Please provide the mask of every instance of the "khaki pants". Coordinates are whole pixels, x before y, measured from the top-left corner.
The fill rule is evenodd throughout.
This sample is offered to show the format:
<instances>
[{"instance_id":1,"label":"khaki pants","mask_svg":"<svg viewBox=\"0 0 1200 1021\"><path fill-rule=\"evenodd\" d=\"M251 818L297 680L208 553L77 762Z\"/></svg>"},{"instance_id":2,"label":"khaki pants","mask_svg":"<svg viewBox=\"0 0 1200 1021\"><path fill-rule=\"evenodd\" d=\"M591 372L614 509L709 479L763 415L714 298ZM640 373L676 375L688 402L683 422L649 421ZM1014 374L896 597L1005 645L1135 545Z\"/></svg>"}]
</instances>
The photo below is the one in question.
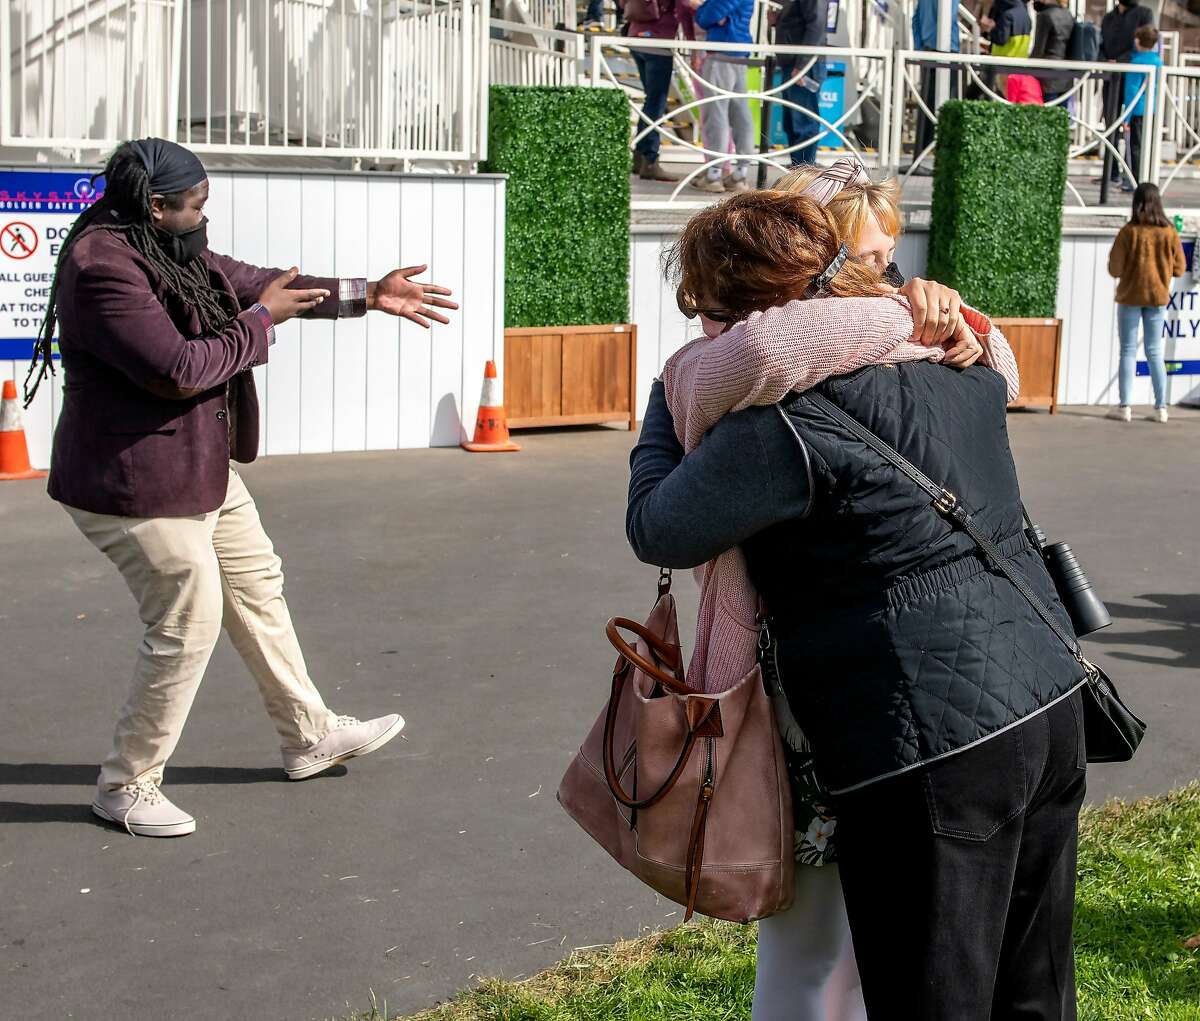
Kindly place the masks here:
<instances>
[{"instance_id":1,"label":"khaki pants","mask_svg":"<svg viewBox=\"0 0 1200 1021\"><path fill-rule=\"evenodd\" d=\"M137 603L145 631L137 652L132 689L117 721L113 750L102 765L99 784L111 790L136 780L162 781L164 766L174 750L223 625L257 683L263 700L285 747L307 747L322 738L337 722L309 677L284 597L281 563L264 531L255 504L239 475L231 468L226 501L216 512L188 517L132 518L97 514L62 505L83 534L118 567Z\"/></svg>"}]
</instances>

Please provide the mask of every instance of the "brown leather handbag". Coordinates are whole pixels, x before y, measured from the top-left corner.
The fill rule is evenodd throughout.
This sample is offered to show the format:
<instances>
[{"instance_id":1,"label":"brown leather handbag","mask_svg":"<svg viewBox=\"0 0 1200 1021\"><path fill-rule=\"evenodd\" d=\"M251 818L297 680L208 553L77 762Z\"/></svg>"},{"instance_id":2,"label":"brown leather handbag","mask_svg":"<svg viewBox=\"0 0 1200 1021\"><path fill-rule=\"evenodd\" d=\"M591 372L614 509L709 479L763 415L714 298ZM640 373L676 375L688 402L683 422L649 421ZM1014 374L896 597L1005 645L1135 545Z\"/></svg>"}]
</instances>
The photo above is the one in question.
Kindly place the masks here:
<instances>
[{"instance_id":1,"label":"brown leather handbag","mask_svg":"<svg viewBox=\"0 0 1200 1021\"><path fill-rule=\"evenodd\" d=\"M622 617L609 620L606 633L618 652L609 700L557 789L560 804L617 862L659 893L686 907L685 921L694 913L745 923L788 909L793 897L793 823L790 791L774 714L757 665L729 690L712 695L693 689L685 681L675 601L670 592L670 573L663 571L656 604L644 625ZM622 630L636 636L633 646L621 635Z\"/></svg>"}]
</instances>

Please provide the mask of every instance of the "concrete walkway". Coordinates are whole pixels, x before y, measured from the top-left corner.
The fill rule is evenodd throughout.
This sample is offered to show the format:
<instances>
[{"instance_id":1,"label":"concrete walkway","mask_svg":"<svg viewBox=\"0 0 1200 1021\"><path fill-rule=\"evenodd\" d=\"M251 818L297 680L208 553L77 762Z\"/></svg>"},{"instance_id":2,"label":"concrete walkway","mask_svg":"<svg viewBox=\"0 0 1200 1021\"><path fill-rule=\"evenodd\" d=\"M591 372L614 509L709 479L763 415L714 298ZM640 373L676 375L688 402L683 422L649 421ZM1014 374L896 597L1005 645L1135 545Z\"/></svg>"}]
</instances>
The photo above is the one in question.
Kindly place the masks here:
<instances>
[{"instance_id":1,"label":"concrete walkway","mask_svg":"<svg viewBox=\"0 0 1200 1021\"><path fill-rule=\"evenodd\" d=\"M170 795L199 818L196 835L177 840L134 839L93 819L87 807L139 634L134 606L115 571L78 534L37 483L0 483L0 623L4 710L0 715L0 1018L12 1019L305 1021L366 1006L371 991L393 1011L419 1009L485 975L530 975L574 949L678 922L680 914L613 867L556 806L553 794L563 768L603 702L613 655L602 634L608 615L648 610L657 572L636 562L622 538L628 433L590 430L526 436L522 455L475 458L454 450L266 459L243 472L286 564L289 597L315 678L336 710L365 716L400 710L408 719L407 739L305 784L284 782L274 738L249 677L225 642L218 650L167 779ZM1158 792L1200 774L1196 737L1200 708L1199 414L1180 414L1167 426L1107 423L1091 413L1013 415L1011 430L1029 505L1051 535L1072 542L1117 619L1091 646L1153 729L1134 764L1093 770L1092 797ZM677 587L690 615L695 599L686 577Z\"/></svg>"}]
</instances>

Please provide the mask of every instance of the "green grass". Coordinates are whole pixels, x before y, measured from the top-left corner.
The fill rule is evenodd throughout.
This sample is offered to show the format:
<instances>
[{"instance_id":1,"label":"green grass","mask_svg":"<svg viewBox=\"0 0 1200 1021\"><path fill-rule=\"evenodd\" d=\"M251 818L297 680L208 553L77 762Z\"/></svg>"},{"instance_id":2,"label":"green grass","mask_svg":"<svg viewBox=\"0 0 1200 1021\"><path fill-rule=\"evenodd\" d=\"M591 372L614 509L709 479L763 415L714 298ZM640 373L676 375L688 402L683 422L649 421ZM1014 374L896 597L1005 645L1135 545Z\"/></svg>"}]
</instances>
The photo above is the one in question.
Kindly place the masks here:
<instances>
[{"instance_id":1,"label":"green grass","mask_svg":"<svg viewBox=\"0 0 1200 1021\"><path fill-rule=\"evenodd\" d=\"M1080 1021L1200 1021L1200 947L1185 948L1185 941L1200 932L1200 786L1199 782L1162 797L1129 804L1117 802L1085 812L1082 818L1076 934ZM488 980L446 1004L412 1017L411 1021L702 1021L749 1018L754 979L755 927L704 921L594 952L576 954L554 968L521 983ZM382 1021L386 1014L376 1009L352 1021Z\"/></svg>"}]
</instances>

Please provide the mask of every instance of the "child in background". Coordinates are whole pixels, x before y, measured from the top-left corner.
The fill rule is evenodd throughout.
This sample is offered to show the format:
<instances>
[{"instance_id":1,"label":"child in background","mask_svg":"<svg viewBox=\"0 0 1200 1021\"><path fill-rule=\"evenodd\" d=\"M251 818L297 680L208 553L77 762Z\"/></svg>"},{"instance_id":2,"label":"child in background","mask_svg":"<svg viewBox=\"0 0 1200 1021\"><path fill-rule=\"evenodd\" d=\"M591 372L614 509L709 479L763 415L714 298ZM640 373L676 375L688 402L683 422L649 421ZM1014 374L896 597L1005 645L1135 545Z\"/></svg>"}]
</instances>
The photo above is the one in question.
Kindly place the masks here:
<instances>
[{"instance_id":1,"label":"child in background","mask_svg":"<svg viewBox=\"0 0 1200 1021\"><path fill-rule=\"evenodd\" d=\"M1123 108L1129 108L1140 88L1143 92L1131 110L1126 128L1128 135L1127 151L1130 169L1134 178L1140 181L1141 171L1141 157L1143 129L1148 110L1152 108L1153 96L1148 107L1147 96L1153 88L1148 75L1130 71L1124 75ZM1162 60L1157 50L1159 33L1153 25L1147 24L1138 28L1134 35L1134 52L1131 58L1132 63L1162 67ZM1122 191L1134 191L1134 186L1127 180L1123 180L1121 185Z\"/></svg>"}]
</instances>

